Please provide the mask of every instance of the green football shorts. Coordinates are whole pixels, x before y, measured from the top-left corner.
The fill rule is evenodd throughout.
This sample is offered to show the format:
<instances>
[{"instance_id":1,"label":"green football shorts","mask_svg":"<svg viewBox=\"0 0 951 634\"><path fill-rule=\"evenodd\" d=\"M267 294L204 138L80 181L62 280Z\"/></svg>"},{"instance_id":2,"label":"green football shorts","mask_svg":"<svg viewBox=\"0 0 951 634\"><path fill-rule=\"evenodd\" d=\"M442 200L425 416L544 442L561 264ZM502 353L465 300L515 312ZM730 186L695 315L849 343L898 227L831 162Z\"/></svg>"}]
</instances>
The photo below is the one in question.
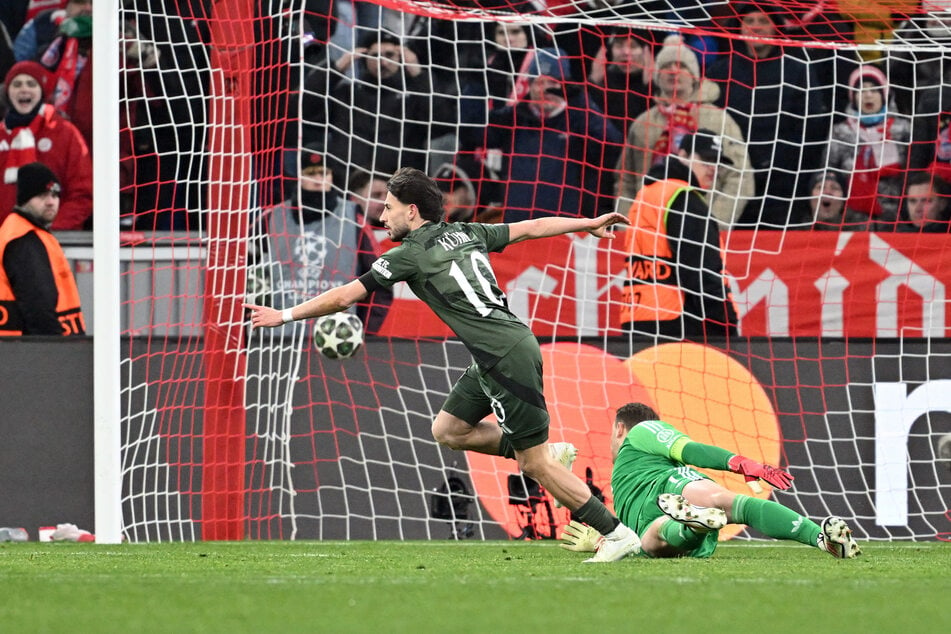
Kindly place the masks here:
<instances>
[{"instance_id":1,"label":"green football shorts","mask_svg":"<svg viewBox=\"0 0 951 634\"><path fill-rule=\"evenodd\" d=\"M621 518L624 523L635 530L640 536L660 516L666 517L657 504L658 497L663 493L682 494L684 487L691 482L710 478L689 466L681 466L669 470L663 478L656 478L651 489L633 504L632 509L639 509L634 518ZM684 557L709 558L716 549L718 541L718 531L711 531L698 548L685 553ZM640 553L645 557L651 557L646 553ZM633 519L633 523L628 523L627 519Z\"/></svg>"},{"instance_id":2,"label":"green football shorts","mask_svg":"<svg viewBox=\"0 0 951 634\"><path fill-rule=\"evenodd\" d=\"M473 363L453 387L443 407L445 411L473 425L478 423L491 413L495 413L503 432L516 450L524 450L548 441L550 420L543 393L542 357L537 340L531 335L521 341L491 369L484 371Z\"/></svg>"}]
</instances>

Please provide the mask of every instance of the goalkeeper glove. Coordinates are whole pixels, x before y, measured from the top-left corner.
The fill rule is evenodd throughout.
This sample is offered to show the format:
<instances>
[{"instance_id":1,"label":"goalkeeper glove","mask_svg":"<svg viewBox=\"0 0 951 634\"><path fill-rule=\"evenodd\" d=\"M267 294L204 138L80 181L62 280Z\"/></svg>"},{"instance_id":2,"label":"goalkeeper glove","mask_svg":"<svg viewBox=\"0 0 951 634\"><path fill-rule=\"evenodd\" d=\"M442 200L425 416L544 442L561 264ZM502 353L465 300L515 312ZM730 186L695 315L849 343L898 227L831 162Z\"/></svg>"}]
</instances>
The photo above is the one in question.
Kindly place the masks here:
<instances>
[{"instance_id":1,"label":"goalkeeper glove","mask_svg":"<svg viewBox=\"0 0 951 634\"><path fill-rule=\"evenodd\" d=\"M734 455L728 462L729 471L744 475L747 483L753 491L758 493L763 491L757 480L761 479L778 489L785 490L789 488L793 479L792 475L781 469L763 464L740 455Z\"/></svg>"},{"instance_id":2,"label":"goalkeeper glove","mask_svg":"<svg viewBox=\"0 0 951 634\"><path fill-rule=\"evenodd\" d=\"M580 522L572 520L564 529L560 537L561 542L560 546L564 549L579 552L596 552L602 536L597 530Z\"/></svg>"}]
</instances>

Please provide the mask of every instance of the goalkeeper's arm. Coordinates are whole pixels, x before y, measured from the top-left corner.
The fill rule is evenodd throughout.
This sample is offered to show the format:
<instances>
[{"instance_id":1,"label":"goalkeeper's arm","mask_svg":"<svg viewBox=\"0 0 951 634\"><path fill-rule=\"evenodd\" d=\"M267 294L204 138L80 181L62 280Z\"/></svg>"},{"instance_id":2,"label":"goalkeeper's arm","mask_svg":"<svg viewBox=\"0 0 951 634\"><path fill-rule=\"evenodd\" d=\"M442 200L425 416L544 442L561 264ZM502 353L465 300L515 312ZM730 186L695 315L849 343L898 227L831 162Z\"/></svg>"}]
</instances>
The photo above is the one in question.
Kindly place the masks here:
<instances>
[{"instance_id":1,"label":"goalkeeper's arm","mask_svg":"<svg viewBox=\"0 0 951 634\"><path fill-rule=\"evenodd\" d=\"M762 479L774 487L784 490L789 488L794 478L787 472L781 469L760 463L756 461L715 446L700 443L684 438L685 442L680 445L672 447L672 456L682 462L701 468L709 468L721 470L725 470L744 475L751 488L757 493L760 489L758 480ZM673 455L679 449L678 456Z\"/></svg>"}]
</instances>

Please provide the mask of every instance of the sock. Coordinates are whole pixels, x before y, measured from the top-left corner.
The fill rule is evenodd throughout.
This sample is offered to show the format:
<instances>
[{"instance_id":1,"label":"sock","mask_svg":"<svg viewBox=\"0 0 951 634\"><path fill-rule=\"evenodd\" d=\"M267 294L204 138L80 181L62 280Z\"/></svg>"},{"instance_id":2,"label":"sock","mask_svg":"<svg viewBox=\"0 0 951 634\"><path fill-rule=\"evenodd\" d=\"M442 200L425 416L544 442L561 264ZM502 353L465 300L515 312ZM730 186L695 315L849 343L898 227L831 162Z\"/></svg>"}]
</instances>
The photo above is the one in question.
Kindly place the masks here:
<instances>
[{"instance_id":1,"label":"sock","mask_svg":"<svg viewBox=\"0 0 951 634\"><path fill-rule=\"evenodd\" d=\"M706 538L706 534L701 534L697 533L688 527L672 519L669 519L663 523L659 531L660 536L671 546L681 550L688 551L698 548Z\"/></svg>"},{"instance_id":2,"label":"sock","mask_svg":"<svg viewBox=\"0 0 951 634\"><path fill-rule=\"evenodd\" d=\"M606 535L612 531L621 523L619 519L612 514L603 503L592 495L584 504L571 514L578 520L589 525L603 535Z\"/></svg>"},{"instance_id":3,"label":"sock","mask_svg":"<svg viewBox=\"0 0 951 634\"><path fill-rule=\"evenodd\" d=\"M501 436L499 447L499 451L498 455L505 458L512 459L516 459L515 449L505 434Z\"/></svg>"},{"instance_id":4,"label":"sock","mask_svg":"<svg viewBox=\"0 0 951 634\"><path fill-rule=\"evenodd\" d=\"M767 536L781 539L792 540L815 547L820 528L815 522L778 503L745 495L736 495L733 505L731 516L731 521L735 523L746 524Z\"/></svg>"}]
</instances>

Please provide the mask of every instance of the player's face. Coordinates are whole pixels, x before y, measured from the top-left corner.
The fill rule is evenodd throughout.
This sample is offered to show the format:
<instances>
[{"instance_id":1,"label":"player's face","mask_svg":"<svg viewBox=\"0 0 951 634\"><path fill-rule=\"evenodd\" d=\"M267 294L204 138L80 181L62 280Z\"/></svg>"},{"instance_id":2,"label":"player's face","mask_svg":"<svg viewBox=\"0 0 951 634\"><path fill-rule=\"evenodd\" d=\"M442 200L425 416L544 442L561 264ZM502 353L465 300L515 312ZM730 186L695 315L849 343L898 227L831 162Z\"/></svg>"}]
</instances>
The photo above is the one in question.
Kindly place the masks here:
<instances>
[{"instance_id":1,"label":"player's face","mask_svg":"<svg viewBox=\"0 0 951 634\"><path fill-rule=\"evenodd\" d=\"M87 16L92 16L92 0L70 0L65 7L66 13L68 17Z\"/></svg>"},{"instance_id":2,"label":"player's face","mask_svg":"<svg viewBox=\"0 0 951 634\"><path fill-rule=\"evenodd\" d=\"M401 242L410 231L411 229L409 218L411 207L400 202L392 193L388 192L384 204L384 209L381 216L381 220L388 233L388 237L395 242Z\"/></svg>"},{"instance_id":3,"label":"player's face","mask_svg":"<svg viewBox=\"0 0 951 634\"><path fill-rule=\"evenodd\" d=\"M12 79L8 88L8 95L10 103L17 112L21 114L27 114L33 110L42 98L42 88L35 78L28 74L19 74Z\"/></svg>"}]
</instances>

